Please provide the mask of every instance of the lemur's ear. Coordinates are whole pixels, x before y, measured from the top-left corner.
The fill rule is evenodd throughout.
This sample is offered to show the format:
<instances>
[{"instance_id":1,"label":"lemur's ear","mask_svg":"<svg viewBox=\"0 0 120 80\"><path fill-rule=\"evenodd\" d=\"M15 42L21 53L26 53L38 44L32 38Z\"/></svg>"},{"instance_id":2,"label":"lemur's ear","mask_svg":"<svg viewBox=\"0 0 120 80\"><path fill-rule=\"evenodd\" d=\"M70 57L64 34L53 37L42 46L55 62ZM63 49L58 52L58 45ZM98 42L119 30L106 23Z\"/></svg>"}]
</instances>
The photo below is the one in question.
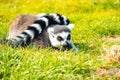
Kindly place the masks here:
<instances>
[{"instance_id":1,"label":"lemur's ear","mask_svg":"<svg viewBox=\"0 0 120 80\"><path fill-rule=\"evenodd\" d=\"M48 28L47 31L49 34L53 34L54 32L54 28Z\"/></svg>"},{"instance_id":2,"label":"lemur's ear","mask_svg":"<svg viewBox=\"0 0 120 80\"><path fill-rule=\"evenodd\" d=\"M70 24L65 27L69 28L71 31L74 27L74 24Z\"/></svg>"}]
</instances>

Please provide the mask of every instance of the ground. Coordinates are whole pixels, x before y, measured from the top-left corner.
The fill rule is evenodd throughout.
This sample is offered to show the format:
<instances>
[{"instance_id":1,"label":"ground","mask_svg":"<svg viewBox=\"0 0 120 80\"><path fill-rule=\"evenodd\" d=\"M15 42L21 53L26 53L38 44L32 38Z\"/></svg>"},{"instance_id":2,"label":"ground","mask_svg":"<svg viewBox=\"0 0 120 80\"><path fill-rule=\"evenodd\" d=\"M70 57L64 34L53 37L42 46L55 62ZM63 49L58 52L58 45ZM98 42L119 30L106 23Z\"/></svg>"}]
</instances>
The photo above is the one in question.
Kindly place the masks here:
<instances>
[{"instance_id":1,"label":"ground","mask_svg":"<svg viewBox=\"0 0 120 80\"><path fill-rule=\"evenodd\" d=\"M54 12L62 14L68 17L71 21L71 23L75 23L75 27L72 32L72 36L73 42L77 45L75 46L79 49L77 54L75 56L74 52L70 51L61 52L61 51L54 50L50 48L44 49L39 49L34 46L28 46L25 48L20 47L18 48L12 48L8 45L0 45L0 79L3 80L22 80L20 79L31 80L115 80L120 79L120 76L118 75L120 68L120 1L118 0L0 0L0 39L2 39L6 38L9 30L9 26L11 23L13 19L22 14L32 14L36 15L43 12L48 13L52 13ZM116 46L118 47L114 50L115 49L112 49L115 45ZM112 52L111 53L111 49L114 51ZM118 55L116 59L116 55Z\"/></svg>"}]
</instances>

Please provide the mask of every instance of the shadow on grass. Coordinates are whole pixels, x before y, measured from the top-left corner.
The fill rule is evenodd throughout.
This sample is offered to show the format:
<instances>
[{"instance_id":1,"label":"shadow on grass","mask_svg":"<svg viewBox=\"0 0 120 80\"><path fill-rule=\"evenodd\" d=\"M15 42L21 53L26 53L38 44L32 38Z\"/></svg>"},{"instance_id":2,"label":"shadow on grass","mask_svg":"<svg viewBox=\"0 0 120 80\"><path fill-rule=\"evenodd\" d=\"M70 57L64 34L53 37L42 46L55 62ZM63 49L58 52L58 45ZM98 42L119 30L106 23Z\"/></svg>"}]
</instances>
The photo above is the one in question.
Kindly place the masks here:
<instances>
[{"instance_id":1,"label":"shadow on grass","mask_svg":"<svg viewBox=\"0 0 120 80\"><path fill-rule=\"evenodd\" d=\"M74 43L76 47L77 47L80 52L86 52L84 53L90 52L96 49L96 48L92 46L91 47L89 43Z\"/></svg>"}]
</instances>

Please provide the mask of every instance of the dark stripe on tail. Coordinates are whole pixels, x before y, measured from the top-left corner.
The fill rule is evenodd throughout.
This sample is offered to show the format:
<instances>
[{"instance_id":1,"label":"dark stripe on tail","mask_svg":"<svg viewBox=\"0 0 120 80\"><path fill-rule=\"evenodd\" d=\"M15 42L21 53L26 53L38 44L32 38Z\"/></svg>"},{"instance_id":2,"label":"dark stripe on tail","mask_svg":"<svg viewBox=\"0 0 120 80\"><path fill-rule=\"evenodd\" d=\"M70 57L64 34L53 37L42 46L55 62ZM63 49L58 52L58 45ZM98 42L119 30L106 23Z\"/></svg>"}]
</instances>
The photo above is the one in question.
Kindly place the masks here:
<instances>
[{"instance_id":1,"label":"dark stripe on tail","mask_svg":"<svg viewBox=\"0 0 120 80\"><path fill-rule=\"evenodd\" d=\"M60 21L60 25L63 25L64 24L64 20L62 16L59 14L56 15L59 16Z\"/></svg>"},{"instance_id":2,"label":"dark stripe on tail","mask_svg":"<svg viewBox=\"0 0 120 80\"><path fill-rule=\"evenodd\" d=\"M70 22L70 20L69 19L66 20L67 24L67 26Z\"/></svg>"},{"instance_id":3,"label":"dark stripe on tail","mask_svg":"<svg viewBox=\"0 0 120 80\"><path fill-rule=\"evenodd\" d=\"M39 24L39 25L42 29L43 30L46 26L46 22L42 20L37 20L33 23L38 24Z\"/></svg>"},{"instance_id":4,"label":"dark stripe on tail","mask_svg":"<svg viewBox=\"0 0 120 80\"><path fill-rule=\"evenodd\" d=\"M19 36L15 36L18 38L23 39L23 37Z\"/></svg>"},{"instance_id":5,"label":"dark stripe on tail","mask_svg":"<svg viewBox=\"0 0 120 80\"><path fill-rule=\"evenodd\" d=\"M34 36L38 35L39 33L39 32L34 26L30 26L30 28L29 26L27 30L31 30L34 34Z\"/></svg>"},{"instance_id":6,"label":"dark stripe on tail","mask_svg":"<svg viewBox=\"0 0 120 80\"><path fill-rule=\"evenodd\" d=\"M55 20L53 17L54 16L47 15L45 16L44 17L48 19L48 25L55 24L60 24L56 21Z\"/></svg>"},{"instance_id":7,"label":"dark stripe on tail","mask_svg":"<svg viewBox=\"0 0 120 80\"><path fill-rule=\"evenodd\" d=\"M28 33L24 32L21 34L24 34L26 37L26 43L29 43L31 41L31 37Z\"/></svg>"}]
</instances>

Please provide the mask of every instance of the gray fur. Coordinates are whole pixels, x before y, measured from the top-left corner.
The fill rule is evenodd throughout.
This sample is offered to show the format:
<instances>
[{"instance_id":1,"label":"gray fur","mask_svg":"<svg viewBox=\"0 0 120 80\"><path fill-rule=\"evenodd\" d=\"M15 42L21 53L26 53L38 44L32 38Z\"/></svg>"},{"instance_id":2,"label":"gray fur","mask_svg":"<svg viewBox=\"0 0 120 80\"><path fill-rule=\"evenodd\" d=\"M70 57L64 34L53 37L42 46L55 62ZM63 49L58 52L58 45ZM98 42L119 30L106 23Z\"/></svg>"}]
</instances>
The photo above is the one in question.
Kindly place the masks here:
<instances>
[{"instance_id":1,"label":"gray fur","mask_svg":"<svg viewBox=\"0 0 120 80\"><path fill-rule=\"evenodd\" d=\"M43 48L48 47L51 45L49 39L47 29L45 28L42 33L35 37L35 39L33 39L33 44Z\"/></svg>"},{"instance_id":2,"label":"gray fur","mask_svg":"<svg viewBox=\"0 0 120 80\"><path fill-rule=\"evenodd\" d=\"M63 32L71 32L70 29L67 28L66 25L56 25L52 26L49 26L54 28L54 34L57 34Z\"/></svg>"}]
</instances>

